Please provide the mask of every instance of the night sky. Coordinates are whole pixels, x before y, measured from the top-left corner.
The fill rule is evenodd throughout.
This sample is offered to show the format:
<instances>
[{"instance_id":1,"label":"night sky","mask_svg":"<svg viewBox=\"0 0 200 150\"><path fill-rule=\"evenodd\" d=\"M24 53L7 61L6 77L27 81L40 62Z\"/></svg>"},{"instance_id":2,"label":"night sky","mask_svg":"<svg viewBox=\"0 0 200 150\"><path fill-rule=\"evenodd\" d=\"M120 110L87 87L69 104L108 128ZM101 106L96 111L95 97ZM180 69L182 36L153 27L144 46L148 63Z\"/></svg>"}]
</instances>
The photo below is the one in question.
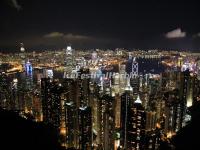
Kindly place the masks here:
<instances>
[{"instance_id":1,"label":"night sky","mask_svg":"<svg viewBox=\"0 0 200 150\"><path fill-rule=\"evenodd\" d=\"M133 1L135 0L125 2L124 0L116 1L103 1L99 2L82 0L81 1L59 0L1 0L0 5L0 50L6 50L11 51L18 50L19 43L23 42L27 50L37 50L44 49L65 48L69 43L75 48L113 48L122 47L131 49L133 48L150 49L154 48L165 49L194 50L198 51L200 48L200 5L196 2L188 1L188 3L182 1L176 2L168 0L147 0Z\"/></svg>"}]
</instances>

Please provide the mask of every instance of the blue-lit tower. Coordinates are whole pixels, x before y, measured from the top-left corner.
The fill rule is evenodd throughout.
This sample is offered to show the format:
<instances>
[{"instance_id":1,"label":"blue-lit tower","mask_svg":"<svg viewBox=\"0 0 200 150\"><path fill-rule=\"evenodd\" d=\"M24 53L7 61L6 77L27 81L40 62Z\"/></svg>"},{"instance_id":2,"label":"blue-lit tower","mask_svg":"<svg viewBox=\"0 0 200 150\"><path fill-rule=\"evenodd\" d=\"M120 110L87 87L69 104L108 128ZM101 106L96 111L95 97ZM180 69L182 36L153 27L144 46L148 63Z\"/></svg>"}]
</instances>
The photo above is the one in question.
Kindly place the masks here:
<instances>
[{"instance_id":1,"label":"blue-lit tower","mask_svg":"<svg viewBox=\"0 0 200 150\"><path fill-rule=\"evenodd\" d=\"M25 65L25 70L27 74L28 74L32 73L33 69L32 65L29 60L28 60Z\"/></svg>"}]
</instances>

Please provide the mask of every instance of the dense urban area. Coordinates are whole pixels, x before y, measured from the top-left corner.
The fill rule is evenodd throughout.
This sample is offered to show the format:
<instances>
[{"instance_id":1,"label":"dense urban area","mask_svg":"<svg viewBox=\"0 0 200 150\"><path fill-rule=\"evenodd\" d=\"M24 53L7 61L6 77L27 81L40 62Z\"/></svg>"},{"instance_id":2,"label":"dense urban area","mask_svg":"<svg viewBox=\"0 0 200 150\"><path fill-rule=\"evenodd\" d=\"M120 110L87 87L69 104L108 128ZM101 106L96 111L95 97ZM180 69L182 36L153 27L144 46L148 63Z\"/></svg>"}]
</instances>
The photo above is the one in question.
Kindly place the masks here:
<instances>
[{"instance_id":1,"label":"dense urban area","mask_svg":"<svg viewBox=\"0 0 200 150\"><path fill-rule=\"evenodd\" d=\"M192 113L192 108L198 104L200 100L200 53L158 50L141 50L137 49L129 50L121 48L104 50L100 49L87 50L75 49L70 45L63 49L54 50L36 51L27 51L22 42L17 53L0 53L0 106L3 111L11 112L23 119L37 124L42 123L51 128L47 132L55 131L59 145L64 149L89 150L148 150L171 149L175 149L178 144L173 142L180 131L190 124L193 118Z\"/></svg>"}]
</instances>

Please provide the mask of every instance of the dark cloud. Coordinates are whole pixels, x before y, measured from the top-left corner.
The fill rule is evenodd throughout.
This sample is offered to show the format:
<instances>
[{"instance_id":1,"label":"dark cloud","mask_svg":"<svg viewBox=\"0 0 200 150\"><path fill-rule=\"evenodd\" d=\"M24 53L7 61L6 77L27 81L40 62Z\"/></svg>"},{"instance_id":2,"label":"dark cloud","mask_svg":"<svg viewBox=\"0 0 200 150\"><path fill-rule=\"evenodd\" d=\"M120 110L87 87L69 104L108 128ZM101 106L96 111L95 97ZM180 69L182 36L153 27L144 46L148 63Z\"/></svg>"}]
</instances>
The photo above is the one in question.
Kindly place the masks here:
<instances>
[{"instance_id":1,"label":"dark cloud","mask_svg":"<svg viewBox=\"0 0 200 150\"><path fill-rule=\"evenodd\" d=\"M44 38L53 38L64 37L64 33L58 32L52 32L50 33L46 34L45 33Z\"/></svg>"},{"instance_id":2,"label":"dark cloud","mask_svg":"<svg viewBox=\"0 0 200 150\"><path fill-rule=\"evenodd\" d=\"M200 32L195 34L191 37L196 38L200 38Z\"/></svg>"},{"instance_id":3,"label":"dark cloud","mask_svg":"<svg viewBox=\"0 0 200 150\"><path fill-rule=\"evenodd\" d=\"M21 4L20 6L17 0L11 0L14 8L16 8L18 11L22 9L22 8Z\"/></svg>"},{"instance_id":4,"label":"dark cloud","mask_svg":"<svg viewBox=\"0 0 200 150\"><path fill-rule=\"evenodd\" d=\"M36 0L3 0L2 6L0 1L0 13L2 17L0 27L0 46L15 45L17 41L30 45L34 48L39 44L41 48L45 48L50 45L56 45L56 47L62 47L69 42L73 43L79 47L97 47L101 46L133 48L164 48L169 47L174 48L178 48L182 47L184 49L187 44L191 45L194 43L190 39L195 40L195 47L200 47L198 40L200 38L192 38L193 33L198 33L200 25L199 16L200 10L196 3L174 2L166 1L164 2L153 0L143 2L135 1L128 2L122 1L103 1L99 2L81 1L78 3L74 1ZM23 9L18 13L8 6L11 5L18 10L23 6ZM171 40L172 38L179 40ZM183 45L181 41L184 41Z\"/></svg>"},{"instance_id":5,"label":"dark cloud","mask_svg":"<svg viewBox=\"0 0 200 150\"><path fill-rule=\"evenodd\" d=\"M47 38L61 38L61 37L66 40L90 40L93 38L88 36L82 35L69 33L65 34L60 32L52 32L47 34L46 34L42 37Z\"/></svg>"},{"instance_id":6,"label":"dark cloud","mask_svg":"<svg viewBox=\"0 0 200 150\"><path fill-rule=\"evenodd\" d=\"M92 38L92 37L81 35L75 35L70 33L65 35L64 36L64 37L67 41L67 39L72 40L91 40Z\"/></svg>"}]
</instances>

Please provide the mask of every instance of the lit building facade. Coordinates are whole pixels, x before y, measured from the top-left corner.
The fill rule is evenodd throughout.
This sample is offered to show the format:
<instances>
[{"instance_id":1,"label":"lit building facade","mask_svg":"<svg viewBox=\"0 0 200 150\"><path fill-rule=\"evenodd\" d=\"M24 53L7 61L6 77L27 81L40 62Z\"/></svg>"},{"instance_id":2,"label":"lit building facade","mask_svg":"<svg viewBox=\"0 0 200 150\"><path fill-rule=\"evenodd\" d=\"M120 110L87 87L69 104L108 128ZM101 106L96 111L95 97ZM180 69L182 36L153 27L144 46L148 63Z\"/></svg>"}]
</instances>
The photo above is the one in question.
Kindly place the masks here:
<instances>
[{"instance_id":1,"label":"lit building facade","mask_svg":"<svg viewBox=\"0 0 200 150\"><path fill-rule=\"evenodd\" d=\"M73 68L75 67L74 62L75 60L74 55L74 51L71 46L67 46L66 50L65 51L64 69L64 73L63 77L66 78L71 78Z\"/></svg>"},{"instance_id":2,"label":"lit building facade","mask_svg":"<svg viewBox=\"0 0 200 150\"><path fill-rule=\"evenodd\" d=\"M80 107L78 111L78 116L79 132L79 149L84 150L86 150L91 149L92 145L92 116L91 107L84 106L86 107Z\"/></svg>"},{"instance_id":3,"label":"lit building facade","mask_svg":"<svg viewBox=\"0 0 200 150\"><path fill-rule=\"evenodd\" d=\"M58 82L52 81L51 82L50 78L42 78L41 81L41 89L42 103L43 117L43 121L49 124L51 124L56 128L59 130L61 118L61 98L62 88Z\"/></svg>"}]
</instances>

